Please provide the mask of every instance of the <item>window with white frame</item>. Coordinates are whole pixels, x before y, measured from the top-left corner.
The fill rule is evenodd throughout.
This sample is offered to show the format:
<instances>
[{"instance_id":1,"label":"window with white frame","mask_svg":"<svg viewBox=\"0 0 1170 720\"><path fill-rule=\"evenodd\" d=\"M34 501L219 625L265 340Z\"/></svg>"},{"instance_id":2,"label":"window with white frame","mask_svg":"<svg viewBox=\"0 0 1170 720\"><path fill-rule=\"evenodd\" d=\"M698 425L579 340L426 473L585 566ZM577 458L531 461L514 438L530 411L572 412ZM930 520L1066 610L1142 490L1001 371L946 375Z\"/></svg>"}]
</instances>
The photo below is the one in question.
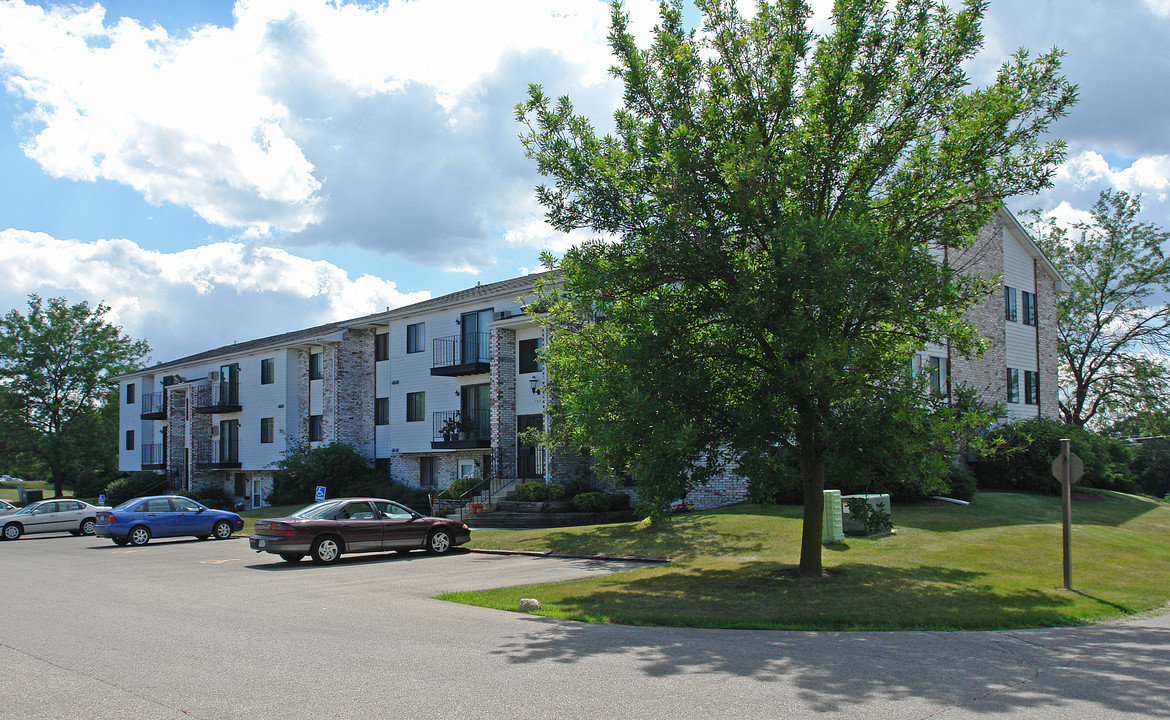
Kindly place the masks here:
<instances>
[{"instance_id":1,"label":"window with white frame","mask_svg":"<svg viewBox=\"0 0 1170 720\"><path fill-rule=\"evenodd\" d=\"M1015 288L1008 286L1004 286L1005 312L1005 320L1015 322L1018 320L1017 301L1017 293Z\"/></svg>"},{"instance_id":2,"label":"window with white frame","mask_svg":"<svg viewBox=\"0 0 1170 720\"><path fill-rule=\"evenodd\" d=\"M1007 368L1007 375L1006 379L1007 389L1007 401L1010 403L1020 403L1019 373L1018 369L1012 368Z\"/></svg>"},{"instance_id":3,"label":"window with white frame","mask_svg":"<svg viewBox=\"0 0 1170 720\"><path fill-rule=\"evenodd\" d=\"M1023 315L1022 320L1024 324L1034 326L1038 325L1038 318L1036 294L1026 291L1022 291L1022 305Z\"/></svg>"},{"instance_id":4,"label":"window with white frame","mask_svg":"<svg viewBox=\"0 0 1170 720\"><path fill-rule=\"evenodd\" d=\"M1039 373L1035 371L1024 370L1024 401L1026 404L1039 405L1040 382Z\"/></svg>"},{"instance_id":5,"label":"window with white frame","mask_svg":"<svg viewBox=\"0 0 1170 720\"><path fill-rule=\"evenodd\" d=\"M389 397L383 397L381 398L376 398L374 410L375 418L375 425L389 425L390 419L390 401Z\"/></svg>"}]
</instances>

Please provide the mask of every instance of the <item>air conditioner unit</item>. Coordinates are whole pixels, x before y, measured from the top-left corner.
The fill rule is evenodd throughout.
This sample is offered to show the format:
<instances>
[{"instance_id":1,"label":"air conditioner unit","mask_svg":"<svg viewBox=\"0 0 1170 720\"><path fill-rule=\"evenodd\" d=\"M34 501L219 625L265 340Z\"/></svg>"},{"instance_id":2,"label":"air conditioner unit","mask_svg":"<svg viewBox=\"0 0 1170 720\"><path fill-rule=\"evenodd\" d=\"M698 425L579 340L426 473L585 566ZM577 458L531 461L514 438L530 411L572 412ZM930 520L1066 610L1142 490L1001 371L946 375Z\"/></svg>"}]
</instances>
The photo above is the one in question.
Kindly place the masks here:
<instances>
[{"instance_id":1,"label":"air conditioner unit","mask_svg":"<svg viewBox=\"0 0 1170 720\"><path fill-rule=\"evenodd\" d=\"M219 427L217 426L212 426L211 429L211 436L216 438L219 434Z\"/></svg>"},{"instance_id":2,"label":"air conditioner unit","mask_svg":"<svg viewBox=\"0 0 1170 720\"><path fill-rule=\"evenodd\" d=\"M512 310L503 310L497 312L495 318L497 320L501 320L510 318L514 315Z\"/></svg>"},{"instance_id":3,"label":"air conditioner unit","mask_svg":"<svg viewBox=\"0 0 1170 720\"><path fill-rule=\"evenodd\" d=\"M211 371L208 376L210 382L215 383L220 381L220 371Z\"/></svg>"}]
</instances>

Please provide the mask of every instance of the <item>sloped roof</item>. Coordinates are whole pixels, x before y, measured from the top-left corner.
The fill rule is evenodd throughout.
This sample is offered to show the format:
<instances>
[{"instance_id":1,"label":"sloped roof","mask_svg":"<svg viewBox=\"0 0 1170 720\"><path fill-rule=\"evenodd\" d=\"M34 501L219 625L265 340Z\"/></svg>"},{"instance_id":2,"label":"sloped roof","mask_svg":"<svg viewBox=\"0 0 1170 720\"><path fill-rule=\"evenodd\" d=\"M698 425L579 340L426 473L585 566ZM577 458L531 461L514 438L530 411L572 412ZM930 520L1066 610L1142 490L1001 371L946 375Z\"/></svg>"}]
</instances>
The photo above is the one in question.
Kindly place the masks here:
<instances>
[{"instance_id":1,"label":"sloped roof","mask_svg":"<svg viewBox=\"0 0 1170 720\"><path fill-rule=\"evenodd\" d=\"M386 322L397 317L415 314L484 297L491 297L512 292L519 296L532 289L539 279L549 276L552 271L522 276L484 285L479 285L435 298L373 314L284 333L226 345L148 367L132 373L125 374L114 379L140 375L146 372L156 373L221 357L249 353L262 349L298 345L342 331L352 326Z\"/></svg>"}]
</instances>

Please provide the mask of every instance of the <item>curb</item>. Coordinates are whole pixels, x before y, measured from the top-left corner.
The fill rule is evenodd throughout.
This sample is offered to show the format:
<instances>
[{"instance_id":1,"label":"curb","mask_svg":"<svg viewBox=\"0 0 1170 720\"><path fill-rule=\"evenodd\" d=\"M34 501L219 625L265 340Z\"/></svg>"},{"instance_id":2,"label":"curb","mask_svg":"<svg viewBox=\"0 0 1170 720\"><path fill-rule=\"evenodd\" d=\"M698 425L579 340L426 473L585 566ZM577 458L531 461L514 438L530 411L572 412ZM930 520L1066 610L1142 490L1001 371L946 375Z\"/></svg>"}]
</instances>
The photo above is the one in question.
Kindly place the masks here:
<instances>
[{"instance_id":1,"label":"curb","mask_svg":"<svg viewBox=\"0 0 1170 720\"><path fill-rule=\"evenodd\" d=\"M547 551L464 548L470 552L486 554L509 555L523 555L537 557L547 557L567 559L577 559L619 561L630 561L656 563L668 563L671 559L639 556L605 555L576 554Z\"/></svg>"}]
</instances>

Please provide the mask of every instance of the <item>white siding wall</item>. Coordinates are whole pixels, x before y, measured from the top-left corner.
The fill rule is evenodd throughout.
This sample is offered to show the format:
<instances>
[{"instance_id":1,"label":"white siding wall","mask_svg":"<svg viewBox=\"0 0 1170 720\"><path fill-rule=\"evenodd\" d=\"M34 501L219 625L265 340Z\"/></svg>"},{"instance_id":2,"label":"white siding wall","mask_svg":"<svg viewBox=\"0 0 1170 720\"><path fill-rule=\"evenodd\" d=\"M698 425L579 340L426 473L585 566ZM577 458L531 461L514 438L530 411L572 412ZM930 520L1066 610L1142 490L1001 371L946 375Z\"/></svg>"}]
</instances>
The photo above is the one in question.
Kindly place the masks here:
<instances>
[{"instance_id":1,"label":"white siding wall","mask_svg":"<svg viewBox=\"0 0 1170 720\"><path fill-rule=\"evenodd\" d=\"M1012 232L1005 230L1003 246L1004 258L1003 285L1015 288L1017 297L1017 321L1005 321L1005 347L1007 366L1018 370L1020 403L1006 403L1006 367L1004 371L1004 399L1009 421L1038 416L1038 405L1025 404L1024 370L1038 371L1036 328L1023 322L1024 314L1023 292L1036 293L1033 260Z\"/></svg>"}]
</instances>

